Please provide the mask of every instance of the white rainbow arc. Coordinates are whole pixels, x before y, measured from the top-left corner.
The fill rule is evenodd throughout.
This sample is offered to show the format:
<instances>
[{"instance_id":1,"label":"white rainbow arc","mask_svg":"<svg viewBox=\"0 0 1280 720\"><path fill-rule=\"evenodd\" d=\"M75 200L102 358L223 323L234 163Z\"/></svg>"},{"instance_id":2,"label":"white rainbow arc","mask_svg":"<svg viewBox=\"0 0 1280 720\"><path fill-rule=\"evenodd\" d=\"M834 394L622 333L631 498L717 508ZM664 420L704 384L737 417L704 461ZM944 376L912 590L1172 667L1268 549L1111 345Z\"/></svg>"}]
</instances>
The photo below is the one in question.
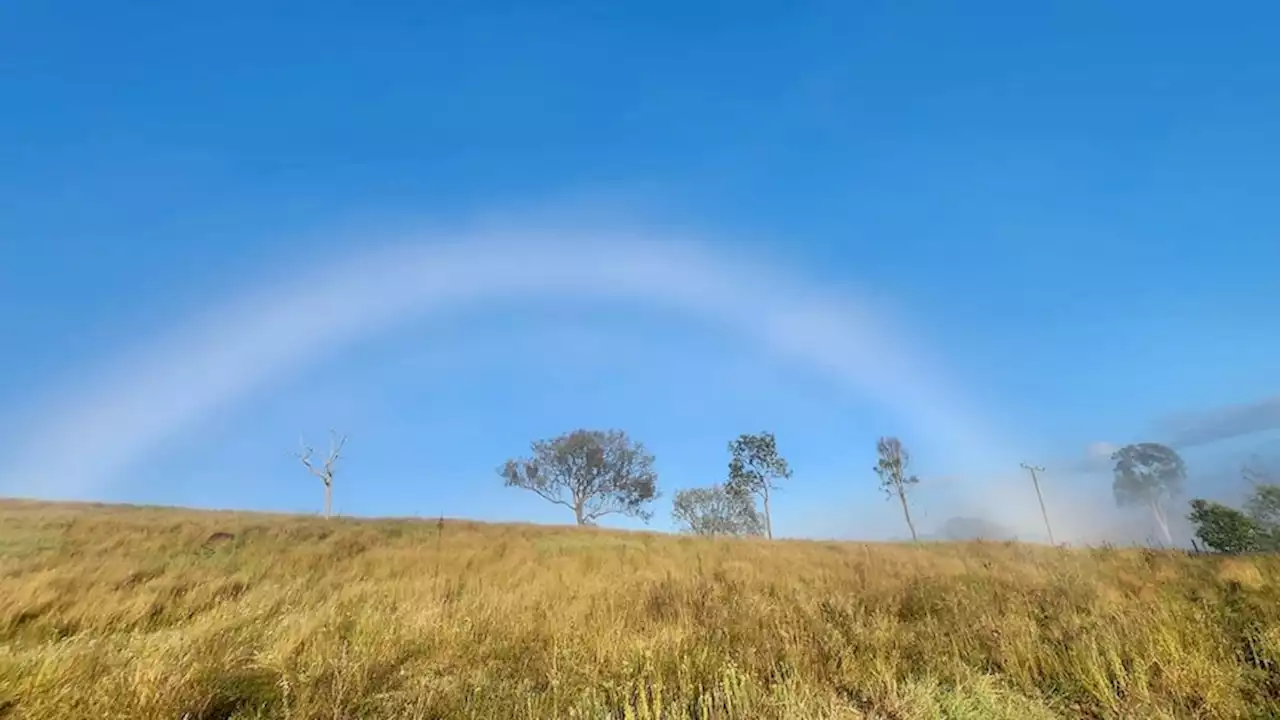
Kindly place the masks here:
<instances>
[{"instance_id":1,"label":"white rainbow arc","mask_svg":"<svg viewBox=\"0 0 1280 720\"><path fill-rule=\"evenodd\" d=\"M826 373L831 379L896 413L912 433L923 434L957 466L989 468L995 454L1006 448L907 347L904 338L864 305L816 294L783 273L687 242L676 243L617 233L488 233L439 242L437 237L364 251L300 274L296 271L218 306L175 331L124 356L38 415L20 445L21 455L0 473L0 488L8 494L29 494L49 498L86 497L106 489L168 438L190 430L213 410L242 400L272 380L338 348L426 314L453 311L484 301L541 296L574 299L620 299L670 309L726 328L771 351ZM992 519L1012 527L1029 527L1030 507L1013 501L991 509ZM994 490L976 484L964 492L987 494Z\"/></svg>"}]
</instances>

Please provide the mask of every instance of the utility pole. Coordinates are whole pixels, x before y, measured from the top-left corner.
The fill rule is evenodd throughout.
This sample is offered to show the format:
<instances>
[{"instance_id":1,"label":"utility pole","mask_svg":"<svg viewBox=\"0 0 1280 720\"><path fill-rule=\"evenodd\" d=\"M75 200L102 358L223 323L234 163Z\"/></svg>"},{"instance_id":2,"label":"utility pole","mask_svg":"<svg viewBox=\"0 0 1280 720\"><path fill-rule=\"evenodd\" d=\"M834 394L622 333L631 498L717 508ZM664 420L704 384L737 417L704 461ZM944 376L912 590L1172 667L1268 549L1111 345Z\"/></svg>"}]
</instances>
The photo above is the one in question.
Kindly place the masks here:
<instances>
[{"instance_id":1,"label":"utility pole","mask_svg":"<svg viewBox=\"0 0 1280 720\"><path fill-rule=\"evenodd\" d=\"M1046 470L1042 467L1029 465L1024 462L1020 466L1029 471L1035 488L1040 507L1051 545L1056 545L1051 527L1038 482L1037 472L1043 472Z\"/></svg>"}]
</instances>

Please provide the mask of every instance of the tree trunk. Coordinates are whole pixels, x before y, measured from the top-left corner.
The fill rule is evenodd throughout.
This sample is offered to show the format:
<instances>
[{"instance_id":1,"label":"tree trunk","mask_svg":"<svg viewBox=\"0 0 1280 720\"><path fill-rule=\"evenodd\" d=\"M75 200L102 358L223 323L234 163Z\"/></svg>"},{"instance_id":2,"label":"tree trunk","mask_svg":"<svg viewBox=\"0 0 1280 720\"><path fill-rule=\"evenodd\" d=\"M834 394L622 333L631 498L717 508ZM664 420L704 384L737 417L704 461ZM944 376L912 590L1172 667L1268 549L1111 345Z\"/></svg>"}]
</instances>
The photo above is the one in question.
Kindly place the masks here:
<instances>
[{"instance_id":1,"label":"tree trunk","mask_svg":"<svg viewBox=\"0 0 1280 720\"><path fill-rule=\"evenodd\" d=\"M1165 514L1157 499L1151 502L1151 509L1154 517L1161 532L1162 538L1167 546L1172 546L1172 540Z\"/></svg>"},{"instance_id":2,"label":"tree trunk","mask_svg":"<svg viewBox=\"0 0 1280 720\"><path fill-rule=\"evenodd\" d=\"M325 507L324 511L326 520L331 517L331 483L325 483Z\"/></svg>"},{"instance_id":3,"label":"tree trunk","mask_svg":"<svg viewBox=\"0 0 1280 720\"><path fill-rule=\"evenodd\" d=\"M584 512L584 506L582 502L576 502L574 505L575 520L577 525L581 526L585 525Z\"/></svg>"},{"instance_id":4,"label":"tree trunk","mask_svg":"<svg viewBox=\"0 0 1280 720\"><path fill-rule=\"evenodd\" d=\"M917 542L918 540L917 534L910 516L908 504L905 495L904 489L900 485L898 492L905 519L908 525L912 538L913 542Z\"/></svg>"},{"instance_id":5,"label":"tree trunk","mask_svg":"<svg viewBox=\"0 0 1280 720\"><path fill-rule=\"evenodd\" d=\"M770 507L768 487L767 484L763 489L763 501L766 529L766 537L771 540L772 538Z\"/></svg>"}]
</instances>

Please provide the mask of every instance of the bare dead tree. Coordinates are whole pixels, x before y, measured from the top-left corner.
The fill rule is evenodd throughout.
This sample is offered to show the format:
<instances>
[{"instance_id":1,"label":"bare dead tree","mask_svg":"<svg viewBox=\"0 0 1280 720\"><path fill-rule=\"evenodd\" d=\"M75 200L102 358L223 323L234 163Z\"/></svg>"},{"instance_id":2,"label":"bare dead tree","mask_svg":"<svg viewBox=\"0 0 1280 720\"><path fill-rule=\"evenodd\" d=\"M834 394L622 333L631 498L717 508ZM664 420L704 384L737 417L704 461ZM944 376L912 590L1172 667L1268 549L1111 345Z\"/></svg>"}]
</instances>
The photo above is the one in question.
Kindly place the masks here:
<instances>
[{"instance_id":1,"label":"bare dead tree","mask_svg":"<svg viewBox=\"0 0 1280 720\"><path fill-rule=\"evenodd\" d=\"M315 467L311 461L313 449L300 440L301 449L297 456L304 467L313 475L320 479L324 486L324 515L326 519L331 517L332 486L334 475L334 466L340 457L340 453L346 439L346 435L340 436L335 431L331 430L331 445L329 454L320 468Z\"/></svg>"}]
</instances>

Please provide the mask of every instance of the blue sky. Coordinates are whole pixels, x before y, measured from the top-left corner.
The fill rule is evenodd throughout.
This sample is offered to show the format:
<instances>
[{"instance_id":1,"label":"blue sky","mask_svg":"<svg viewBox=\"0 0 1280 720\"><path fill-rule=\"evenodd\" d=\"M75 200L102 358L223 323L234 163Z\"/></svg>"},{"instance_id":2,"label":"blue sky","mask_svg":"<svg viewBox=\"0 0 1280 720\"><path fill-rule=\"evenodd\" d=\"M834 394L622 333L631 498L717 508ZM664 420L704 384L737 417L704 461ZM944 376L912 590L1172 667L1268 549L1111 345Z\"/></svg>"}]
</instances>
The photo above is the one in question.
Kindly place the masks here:
<instances>
[{"instance_id":1,"label":"blue sky","mask_svg":"<svg viewBox=\"0 0 1280 720\"><path fill-rule=\"evenodd\" d=\"M1171 415L1185 427L1245 415L1224 440L1187 450L1206 493L1242 455L1274 438L1277 345L1280 119L1280 10L1258 1L1211 8L1191 3L987 3L925 10L900 3L739 3L713 8L663 2L617 7L538 3L224 3L176 7L18 1L0 8L0 381L0 469L53 397L96 379L101 363L182 327L203 309L427 228L550 224L696 236L722 256L778 257L795 283L829 294L855 293L891 310L902 331L1009 442L1008 456L1067 467L1093 444L1172 437ZM560 509L501 486L492 469L535 439L582 426L622 426L654 449L667 490L721 480L727 441L739 432L773 428L797 475L777 504L776 529L788 535L879 536L901 532L869 473L878 434L900 432L937 490L919 499L930 526L956 511L948 478L991 469L959 467L929 437L911 437L886 409L740 337L647 305L565 299L465 305L335 348L168 435L120 479L86 494L112 500L314 511L320 494L290 455L301 432L318 445L329 425L351 434L335 503L341 512L566 521ZM1060 474L1055 481L1109 502L1106 476ZM0 486L7 492L57 495L52 488ZM662 503L654 527L668 526Z\"/></svg>"}]
</instances>

